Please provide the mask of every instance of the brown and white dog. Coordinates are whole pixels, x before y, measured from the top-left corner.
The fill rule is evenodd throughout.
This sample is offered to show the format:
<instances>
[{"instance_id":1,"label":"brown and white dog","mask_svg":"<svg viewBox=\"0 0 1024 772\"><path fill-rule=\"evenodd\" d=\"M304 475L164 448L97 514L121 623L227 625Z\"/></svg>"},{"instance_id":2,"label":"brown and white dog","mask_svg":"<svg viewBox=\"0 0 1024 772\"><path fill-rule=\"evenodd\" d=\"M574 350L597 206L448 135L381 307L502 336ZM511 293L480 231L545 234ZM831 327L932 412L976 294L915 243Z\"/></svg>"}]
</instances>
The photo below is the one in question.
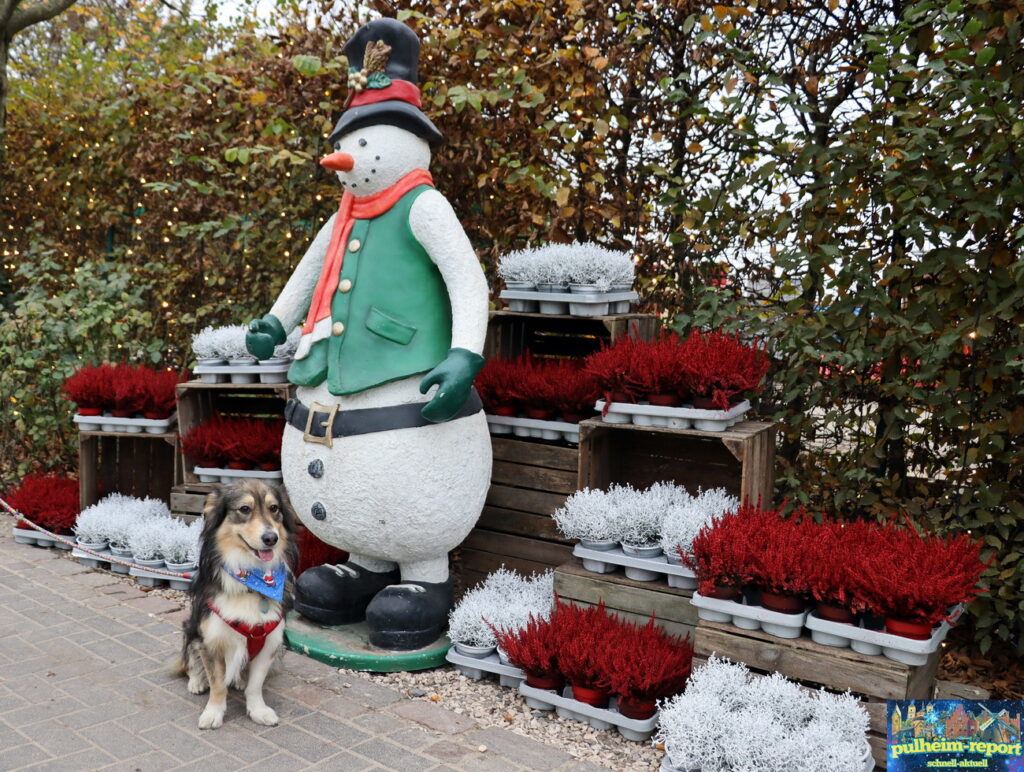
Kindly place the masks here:
<instances>
[{"instance_id":1,"label":"brown and white dog","mask_svg":"<svg viewBox=\"0 0 1024 772\"><path fill-rule=\"evenodd\" d=\"M262 691L264 681L283 644L285 615L293 592L290 568L296 564L295 516L284 490L252 479L215 489L206 499L199 566L191 586L191 614L184 626L184 639L179 672L188 676L188 690L195 695L209 689L209 700L199 719L199 729L213 729L223 725L228 684L245 690L247 715L258 724L277 725L278 714L264 702ZM279 584L285 587L281 602L251 587L265 590Z\"/></svg>"}]
</instances>

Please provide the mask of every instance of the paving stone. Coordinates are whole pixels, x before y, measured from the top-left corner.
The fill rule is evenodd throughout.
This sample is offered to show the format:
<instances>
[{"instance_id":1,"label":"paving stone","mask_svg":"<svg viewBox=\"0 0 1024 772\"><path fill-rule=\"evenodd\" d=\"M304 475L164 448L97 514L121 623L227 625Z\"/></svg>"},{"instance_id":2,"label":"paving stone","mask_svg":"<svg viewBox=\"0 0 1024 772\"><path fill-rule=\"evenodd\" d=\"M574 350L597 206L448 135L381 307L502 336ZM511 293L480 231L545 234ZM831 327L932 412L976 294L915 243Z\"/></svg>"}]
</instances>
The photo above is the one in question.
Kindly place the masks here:
<instances>
[{"instance_id":1,"label":"paving stone","mask_svg":"<svg viewBox=\"0 0 1024 772\"><path fill-rule=\"evenodd\" d=\"M29 743L31 739L31 735L24 734L7 725L5 722L0 721L0 748L7 748Z\"/></svg>"},{"instance_id":2,"label":"paving stone","mask_svg":"<svg viewBox=\"0 0 1024 772\"><path fill-rule=\"evenodd\" d=\"M490 749L531 769L538 770L551 770L573 759L570 755L562 751L521 735L495 728L472 731L467 736L467 742L471 745L482 744Z\"/></svg>"},{"instance_id":3,"label":"paving stone","mask_svg":"<svg viewBox=\"0 0 1024 772\"><path fill-rule=\"evenodd\" d=\"M106 704L99 708L88 707L71 713L63 714L55 718L60 724L70 729L76 730L115 719L121 719L136 712L138 707L130 702L120 699Z\"/></svg>"},{"instance_id":4,"label":"paving stone","mask_svg":"<svg viewBox=\"0 0 1024 772\"><path fill-rule=\"evenodd\" d=\"M408 748L419 749L425 748L436 741L437 735L428 732L418 727L409 727L390 732L388 738Z\"/></svg>"},{"instance_id":5,"label":"paving stone","mask_svg":"<svg viewBox=\"0 0 1024 772\"><path fill-rule=\"evenodd\" d=\"M334 696L318 706L318 711L328 713L343 718L349 718L361 715L365 712L365 707L356 701L340 696Z\"/></svg>"},{"instance_id":6,"label":"paving stone","mask_svg":"<svg viewBox=\"0 0 1024 772\"><path fill-rule=\"evenodd\" d=\"M411 700L391 706L390 710L397 715L413 721L445 734L458 734L466 731L476 726L476 722L470 718L425 701L417 700Z\"/></svg>"},{"instance_id":7,"label":"paving stone","mask_svg":"<svg viewBox=\"0 0 1024 772\"><path fill-rule=\"evenodd\" d=\"M432 765L429 760L396 744L380 738L375 738L355 746L351 750L389 769L398 770L421 770Z\"/></svg>"},{"instance_id":8,"label":"paving stone","mask_svg":"<svg viewBox=\"0 0 1024 772\"><path fill-rule=\"evenodd\" d=\"M332 688L341 686L343 696L357 701L370 708L382 708L405 698L398 690L370 682L358 677L339 676L339 680L330 682ZM349 684L348 689L343 684Z\"/></svg>"},{"instance_id":9,"label":"paving stone","mask_svg":"<svg viewBox=\"0 0 1024 772\"><path fill-rule=\"evenodd\" d=\"M91 598L87 598L83 600L83 603L93 609L100 610L116 606L119 602L116 597L110 596L104 596L98 595Z\"/></svg>"},{"instance_id":10,"label":"paving stone","mask_svg":"<svg viewBox=\"0 0 1024 772\"><path fill-rule=\"evenodd\" d=\"M241 722L226 724L216 731L203 733L203 739L208 743L226 754L247 764L258 762L267 757L273 755L278 751L277 747L268 743L252 734L249 725Z\"/></svg>"},{"instance_id":11,"label":"paving stone","mask_svg":"<svg viewBox=\"0 0 1024 772\"><path fill-rule=\"evenodd\" d=\"M7 770L14 770L52 758L49 754L36 744L28 743L0 750L0 769Z\"/></svg>"},{"instance_id":12,"label":"paving stone","mask_svg":"<svg viewBox=\"0 0 1024 772\"><path fill-rule=\"evenodd\" d=\"M306 769L327 772L360 772L364 770L381 768L370 760L345 751L342 751ZM409 772L421 772L417 769Z\"/></svg>"},{"instance_id":13,"label":"paving stone","mask_svg":"<svg viewBox=\"0 0 1024 772\"><path fill-rule=\"evenodd\" d=\"M148 594L140 588L124 582L115 584L103 586L99 588L101 593L117 596L121 599L143 597Z\"/></svg>"},{"instance_id":14,"label":"paving stone","mask_svg":"<svg viewBox=\"0 0 1024 772\"><path fill-rule=\"evenodd\" d=\"M87 573L93 571L76 560L62 560L60 561L55 561L47 566L47 570L62 576L68 576Z\"/></svg>"},{"instance_id":15,"label":"paving stone","mask_svg":"<svg viewBox=\"0 0 1024 772\"><path fill-rule=\"evenodd\" d=\"M119 585L122 583L110 573L104 572L91 571L91 572L79 575L75 577L75 583L80 586L100 587L107 585Z\"/></svg>"},{"instance_id":16,"label":"paving stone","mask_svg":"<svg viewBox=\"0 0 1024 772\"><path fill-rule=\"evenodd\" d=\"M116 758L122 760L148 752L153 748L136 733L127 729L119 721L105 723L79 729L79 734Z\"/></svg>"},{"instance_id":17,"label":"paving stone","mask_svg":"<svg viewBox=\"0 0 1024 772\"><path fill-rule=\"evenodd\" d=\"M11 726L17 728L75 711L83 707L82 703L70 697L60 699L50 700L37 704L30 703L25 706L3 714L3 719Z\"/></svg>"},{"instance_id":18,"label":"paving stone","mask_svg":"<svg viewBox=\"0 0 1024 772\"><path fill-rule=\"evenodd\" d=\"M614 768L601 765L588 761L582 761L578 760L569 763L559 768L559 772L606 772L606 770Z\"/></svg>"},{"instance_id":19,"label":"paving stone","mask_svg":"<svg viewBox=\"0 0 1024 772\"><path fill-rule=\"evenodd\" d=\"M315 712L294 721L295 724L304 728L317 737L326 738L338 743L344 748L353 746L370 738L369 734L357 728L347 721L343 721Z\"/></svg>"},{"instance_id":20,"label":"paving stone","mask_svg":"<svg viewBox=\"0 0 1024 772\"><path fill-rule=\"evenodd\" d=\"M211 754L215 749L203 740L196 737L171 724L163 724L140 733L139 736L143 738L153 746L175 757L180 762L190 762Z\"/></svg>"},{"instance_id":21,"label":"paving stone","mask_svg":"<svg viewBox=\"0 0 1024 772\"><path fill-rule=\"evenodd\" d=\"M243 769L247 767L247 763L222 753L216 753L175 768L175 772L211 772L211 770L216 770L216 772L230 772Z\"/></svg>"},{"instance_id":22,"label":"paving stone","mask_svg":"<svg viewBox=\"0 0 1024 772\"><path fill-rule=\"evenodd\" d=\"M97 748L93 747L56 759L51 759L23 768L27 770L38 770L42 772L82 772L82 770L96 770L116 761L113 757Z\"/></svg>"},{"instance_id":23,"label":"paving stone","mask_svg":"<svg viewBox=\"0 0 1024 772\"><path fill-rule=\"evenodd\" d=\"M435 743L426 748L424 753L436 759L446 762L456 763L471 755L479 755L479 753L466 747L460 746L448 741L444 740Z\"/></svg>"},{"instance_id":24,"label":"paving stone","mask_svg":"<svg viewBox=\"0 0 1024 772\"><path fill-rule=\"evenodd\" d=\"M168 772L179 766L179 762L169 755L159 750L154 750L141 754L134 758L123 760L119 763L104 768L104 772Z\"/></svg>"},{"instance_id":25,"label":"paving stone","mask_svg":"<svg viewBox=\"0 0 1024 772\"><path fill-rule=\"evenodd\" d=\"M180 605L170 600L156 596L149 596L142 598L130 599L126 601L127 605L147 613L160 614L180 610Z\"/></svg>"},{"instance_id":26,"label":"paving stone","mask_svg":"<svg viewBox=\"0 0 1024 772\"><path fill-rule=\"evenodd\" d=\"M307 705L312 708L317 708L330 700L336 696L334 692L309 683L301 682L283 689L278 689L275 681L274 688L283 695Z\"/></svg>"},{"instance_id":27,"label":"paving stone","mask_svg":"<svg viewBox=\"0 0 1024 772\"><path fill-rule=\"evenodd\" d=\"M484 753L477 752L468 757L462 762L456 765L458 769L468 772L510 772L510 770L520 770L524 767L515 764L505 757L488 752Z\"/></svg>"},{"instance_id":28,"label":"paving stone","mask_svg":"<svg viewBox=\"0 0 1024 772\"><path fill-rule=\"evenodd\" d=\"M286 772L290 770L297 770L306 769L308 765L301 761L297 756L284 752L280 752L245 768L248 772Z\"/></svg>"},{"instance_id":29,"label":"paving stone","mask_svg":"<svg viewBox=\"0 0 1024 772\"><path fill-rule=\"evenodd\" d=\"M267 738L276 745L310 762L317 762L335 754L344 749L337 742L337 738L325 740L293 727L281 732L280 727L275 727L278 731Z\"/></svg>"}]
</instances>

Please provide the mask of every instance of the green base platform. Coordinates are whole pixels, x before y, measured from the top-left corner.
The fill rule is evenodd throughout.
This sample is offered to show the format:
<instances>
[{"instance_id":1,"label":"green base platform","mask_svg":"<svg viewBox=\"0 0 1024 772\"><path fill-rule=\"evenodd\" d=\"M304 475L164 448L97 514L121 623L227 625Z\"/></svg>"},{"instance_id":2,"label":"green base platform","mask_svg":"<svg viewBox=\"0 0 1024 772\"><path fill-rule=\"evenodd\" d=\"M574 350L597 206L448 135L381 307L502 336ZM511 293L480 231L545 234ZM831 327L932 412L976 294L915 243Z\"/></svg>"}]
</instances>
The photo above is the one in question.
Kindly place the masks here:
<instances>
[{"instance_id":1,"label":"green base platform","mask_svg":"<svg viewBox=\"0 0 1024 772\"><path fill-rule=\"evenodd\" d=\"M292 611L287 616L286 645L291 650L332 666L354 670L380 672L413 671L438 667L445 664L445 657L451 644L447 636L443 636L428 647L409 651L390 651L377 648L369 643L369 632L365 622L333 627L323 627L308 621L296 612Z\"/></svg>"}]
</instances>

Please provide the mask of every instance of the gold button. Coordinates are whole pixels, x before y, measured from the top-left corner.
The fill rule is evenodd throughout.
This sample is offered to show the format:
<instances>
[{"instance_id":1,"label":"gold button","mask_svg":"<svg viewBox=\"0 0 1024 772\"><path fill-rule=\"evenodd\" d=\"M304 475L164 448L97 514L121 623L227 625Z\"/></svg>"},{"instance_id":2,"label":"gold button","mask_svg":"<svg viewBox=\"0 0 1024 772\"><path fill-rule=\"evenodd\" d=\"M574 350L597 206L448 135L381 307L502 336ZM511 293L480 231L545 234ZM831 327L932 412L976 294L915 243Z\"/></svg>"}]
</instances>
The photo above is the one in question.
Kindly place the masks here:
<instances>
[{"instance_id":1,"label":"gold button","mask_svg":"<svg viewBox=\"0 0 1024 772\"><path fill-rule=\"evenodd\" d=\"M354 252L360 249L362 243L358 239L354 239L349 243L348 248L350 252Z\"/></svg>"},{"instance_id":2,"label":"gold button","mask_svg":"<svg viewBox=\"0 0 1024 772\"><path fill-rule=\"evenodd\" d=\"M347 293L351 290L352 286L352 281L348 279L344 279L339 283L338 290L342 293Z\"/></svg>"},{"instance_id":3,"label":"gold button","mask_svg":"<svg viewBox=\"0 0 1024 772\"><path fill-rule=\"evenodd\" d=\"M332 326L332 332L334 336L339 336L344 333L345 325L341 322L335 322Z\"/></svg>"}]
</instances>

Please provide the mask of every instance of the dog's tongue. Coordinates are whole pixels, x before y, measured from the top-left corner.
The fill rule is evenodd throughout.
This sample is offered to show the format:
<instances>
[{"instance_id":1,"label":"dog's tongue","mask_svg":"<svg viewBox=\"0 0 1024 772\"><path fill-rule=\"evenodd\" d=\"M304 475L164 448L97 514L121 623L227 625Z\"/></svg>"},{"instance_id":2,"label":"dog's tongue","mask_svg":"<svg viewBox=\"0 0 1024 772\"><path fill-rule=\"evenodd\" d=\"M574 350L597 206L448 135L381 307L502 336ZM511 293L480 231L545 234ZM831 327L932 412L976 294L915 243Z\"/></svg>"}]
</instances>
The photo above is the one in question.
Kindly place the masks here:
<instances>
[{"instance_id":1,"label":"dog's tongue","mask_svg":"<svg viewBox=\"0 0 1024 772\"><path fill-rule=\"evenodd\" d=\"M263 550L258 550L257 553L258 558L262 561L267 562L273 559L273 550L267 549Z\"/></svg>"}]
</instances>

